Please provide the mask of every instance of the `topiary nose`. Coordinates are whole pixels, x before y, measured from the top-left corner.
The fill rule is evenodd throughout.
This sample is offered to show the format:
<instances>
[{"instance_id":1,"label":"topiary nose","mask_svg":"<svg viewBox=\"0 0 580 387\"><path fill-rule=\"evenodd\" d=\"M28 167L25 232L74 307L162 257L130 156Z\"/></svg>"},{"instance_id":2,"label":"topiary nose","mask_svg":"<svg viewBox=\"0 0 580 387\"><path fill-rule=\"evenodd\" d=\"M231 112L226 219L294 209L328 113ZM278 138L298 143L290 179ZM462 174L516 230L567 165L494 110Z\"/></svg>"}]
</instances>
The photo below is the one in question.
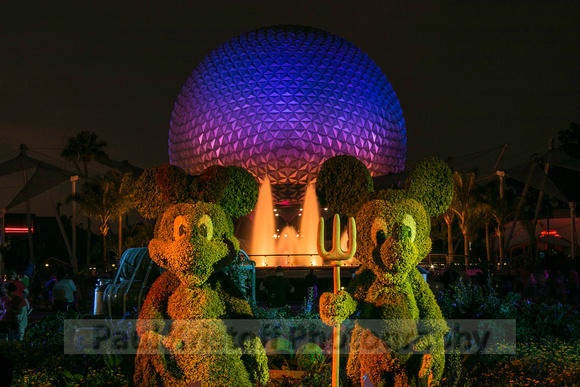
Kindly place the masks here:
<instances>
[{"instance_id":1,"label":"topiary nose","mask_svg":"<svg viewBox=\"0 0 580 387\"><path fill-rule=\"evenodd\" d=\"M406 238L412 239L412 228L409 226L402 223L398 223L394 226L393 231L393 237L397 240L402 240Z\"/></svg>"}]
</instances>

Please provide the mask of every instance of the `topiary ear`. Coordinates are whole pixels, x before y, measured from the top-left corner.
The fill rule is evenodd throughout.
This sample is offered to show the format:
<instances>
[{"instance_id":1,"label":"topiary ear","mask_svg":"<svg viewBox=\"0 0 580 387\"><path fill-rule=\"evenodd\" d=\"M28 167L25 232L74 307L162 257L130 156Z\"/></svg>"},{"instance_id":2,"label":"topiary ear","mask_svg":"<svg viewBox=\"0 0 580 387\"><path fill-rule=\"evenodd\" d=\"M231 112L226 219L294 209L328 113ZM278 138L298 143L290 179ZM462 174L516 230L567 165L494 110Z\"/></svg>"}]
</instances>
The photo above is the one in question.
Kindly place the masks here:
<instances>
[{"instance_id":1,"label":"topiary ear","mask_svg":"<svg viewBox=\"0 0 580 387\"><path fill-rule=\"evenodd\" d=\"M421 161L413 167L406 182L407 196L416 200L424 205L430 217L435 217L441 214L447 210L453 198L453 180L451 171L445 162L432 156Z\"/></svg>"},{"instance_id":2,"label":"topiary ear","mask_svg":"<svg viewBox=\"0 0 580 387\"><path fill-rule=\"evenodd\" d=\"M227 167L219 165L214 165L205 169L199 177L199 188L200 192L199 199L205 202L217 204L222 199L227 187L229 183L229 171Z\"/></svg>"},{"instance_id":3,"label":"topiary ear","mask_svg":"<svg viewBox=\"0 0 580 387\"><path fill-rule=\"evenodd\" d=\"M156 179L164 201L170 204L175 204L190 201L192 195L190 184L190 176L186 171L179 167L171 164L165 164L157 168ZM193 195L195 198L195 193Z\"/></svg>"},{"instance_id":4,"label":"topiary ear","mask_svg":"<svg viewBox=\"0 0 580 387\"><path fill-rule=\"evenodd\" d=\"M361 206L369 200L369 194L374 191L372 178L366 166L354 156L340 155L328 159L322 165L316 181L316 193L321 205L327 207L336 212L351 216L355 216Z\"/></svg>"},{"instance_id":5,"label":"topiary ear","mask_svg":"<svg viewBox=\"0 0 580 387\"><path fill-rule=\"evenodd\" d=\"M229 183L219 204L230 217L234 218L238 218L247 214L253 210L257 202L259 191L259 186L253 174L244 168L237 166L228 166L229 174Z\"/></svg>"},{"instance_id":6,"label":"topiary ear","mask_svg":"<svg viewBox=\"0 0 580 387\"><path fill-rule=\"evenodd\" d=\"M157 167L146 169L144 172L135 183L134 188L134 204L136 209L144 218L151 219L156 219L163 214L169 205L169 203L165 202L159 186L157 183Z\"/></svg>"},{"instance_id":7,"label":"topiary ear","mask_svg":"<svg viewBox=\"0 0 580 387\"><path fill-rule=\"evenodd\" d=\"M144 218L151 219L158 219L170 205L185 202L194 202L198 200L198 177L189 175L181 168L177 166L169 164L164 165L147 169L139 178L136 182L134 188L134 201L135 207Z\"/></svg>"},{"instance_id":8,"label":"topiary ear","mask_svg":"<svg viewBox=\"0 0 580 387\"><path fill-rule=\"evenodd\" d=\"M258 183L252 174L244 168L237 166L223 166L215 165L206 169L199 178L200 197L203 201L220 205L226 214L233 218L238 218L247 214L255 207L257 201L259 189Z\"/></svg>"}]
</instances>

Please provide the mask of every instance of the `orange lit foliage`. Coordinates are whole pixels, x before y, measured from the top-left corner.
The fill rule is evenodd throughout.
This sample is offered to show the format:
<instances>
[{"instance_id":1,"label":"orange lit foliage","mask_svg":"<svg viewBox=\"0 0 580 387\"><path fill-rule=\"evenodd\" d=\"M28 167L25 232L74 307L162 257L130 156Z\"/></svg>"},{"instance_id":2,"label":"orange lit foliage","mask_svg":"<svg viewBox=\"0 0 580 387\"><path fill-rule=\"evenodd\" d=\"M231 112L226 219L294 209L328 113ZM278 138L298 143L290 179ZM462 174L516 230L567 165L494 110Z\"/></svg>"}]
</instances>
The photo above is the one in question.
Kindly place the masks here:
<instances>
[{"instance_id":1,"label":"orange lit foliage","mask_svg":"<svg viewBox=\"0 0 580 387\"><path fill-rule=\"evenodd\" d=\"M189 200L169 206L156 224L155 237L149 244L149 252L152 259L166 270L153 284L142 307L137 326L140 342L136 359L134 381L137 386L185 386L194 381L202 381L203 385L214 386L253 386L266 383L268 379L267 358L260 339L255 335L248 335L240 348L236 346L224 323L223 319L253 319L249 305L231 281L221 270L237 256L239 244L233 233L233 223L219 205ZM184 189L192 186L184 184Z\"/></svg>"},{"instance_id":2,"label":"orange lit foliage","mask_svg":"<svg viewBox=\"0 0 580 387\"><path fill-rule=\"evenodd\" d=\"M361 378L368 373L374 386L427 386L439 384L444 369L443 336L448 329L433 294L415 267L431 250L430 229L430 217L444 212L451 202L453 185L450 169L441 161L431 158L423 161L416 166L411 173L404 190L386 190L368 193L369 201L361 206L356 216L357 234L357 251L355 257L363 264L344 293L358 303L359 316L352 334L347 366L347 376L354 385L361 385ZM332 308L332 303L341 301L335 296L335 301L323 296L320 306L322 321L343 319L347 316L334 311L344 312L347 308ZM411 349L419 351L429 348L435 352L421 355L401 352L417 335L419 319L422 324L422 337ZM352 202L347 197L343 202Z\"/></svg>"}]
</instances>

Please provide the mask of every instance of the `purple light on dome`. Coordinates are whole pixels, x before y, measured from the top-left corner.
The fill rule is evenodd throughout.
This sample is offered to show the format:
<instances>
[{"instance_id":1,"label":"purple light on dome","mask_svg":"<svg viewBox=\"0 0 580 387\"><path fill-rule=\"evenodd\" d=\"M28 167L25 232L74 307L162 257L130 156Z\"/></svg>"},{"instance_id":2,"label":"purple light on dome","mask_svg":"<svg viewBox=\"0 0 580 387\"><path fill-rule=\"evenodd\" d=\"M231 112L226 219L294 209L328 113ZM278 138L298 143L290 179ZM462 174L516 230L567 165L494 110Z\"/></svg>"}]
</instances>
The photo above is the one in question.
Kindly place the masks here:
<instances>
[{"instance_id":1,"label":"purple light on dome","mask_svg":"<svg viewBox=\"0 0 580 387\"><path fill-rule=\"evenodd\" d=\"M192 73L183 87L174 108L169 131L169 161L192 174L199 174L207 167L215 164L244 166L262 180L267 173L272 184L303 185L315 179L320 165L328 158L342 154L354 155L367 165L372 175L377 176L400 171L404 168L406 149L406 134L404 118L397 98L387 78L368 56L346 40L324 31L307 27L289 26L275 26L252 31L232 39L220 46L206 57Z\"/></svg>"}]
</instances>

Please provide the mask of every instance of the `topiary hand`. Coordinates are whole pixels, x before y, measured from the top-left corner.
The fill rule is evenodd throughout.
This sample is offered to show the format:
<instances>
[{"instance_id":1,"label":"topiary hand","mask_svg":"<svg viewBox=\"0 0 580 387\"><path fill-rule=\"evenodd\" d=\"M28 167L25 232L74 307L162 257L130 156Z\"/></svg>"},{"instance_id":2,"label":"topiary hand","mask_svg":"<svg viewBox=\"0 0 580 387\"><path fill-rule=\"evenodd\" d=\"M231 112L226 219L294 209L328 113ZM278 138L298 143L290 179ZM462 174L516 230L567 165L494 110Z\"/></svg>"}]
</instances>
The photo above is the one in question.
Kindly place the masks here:
<instances>
[{"instance_id":1,"label":"topiary hand","mask_svg":"<svg viewBox=\"0 0 580 387\"><path fill-rule=\"evenodd\" d=\"M356 302L347 291L341 290L337 294L326 292L321 296L319 305L321 318L326 325L333 326L339 325L348 317L356 311Z\"/></svg>"}]
</instances>

